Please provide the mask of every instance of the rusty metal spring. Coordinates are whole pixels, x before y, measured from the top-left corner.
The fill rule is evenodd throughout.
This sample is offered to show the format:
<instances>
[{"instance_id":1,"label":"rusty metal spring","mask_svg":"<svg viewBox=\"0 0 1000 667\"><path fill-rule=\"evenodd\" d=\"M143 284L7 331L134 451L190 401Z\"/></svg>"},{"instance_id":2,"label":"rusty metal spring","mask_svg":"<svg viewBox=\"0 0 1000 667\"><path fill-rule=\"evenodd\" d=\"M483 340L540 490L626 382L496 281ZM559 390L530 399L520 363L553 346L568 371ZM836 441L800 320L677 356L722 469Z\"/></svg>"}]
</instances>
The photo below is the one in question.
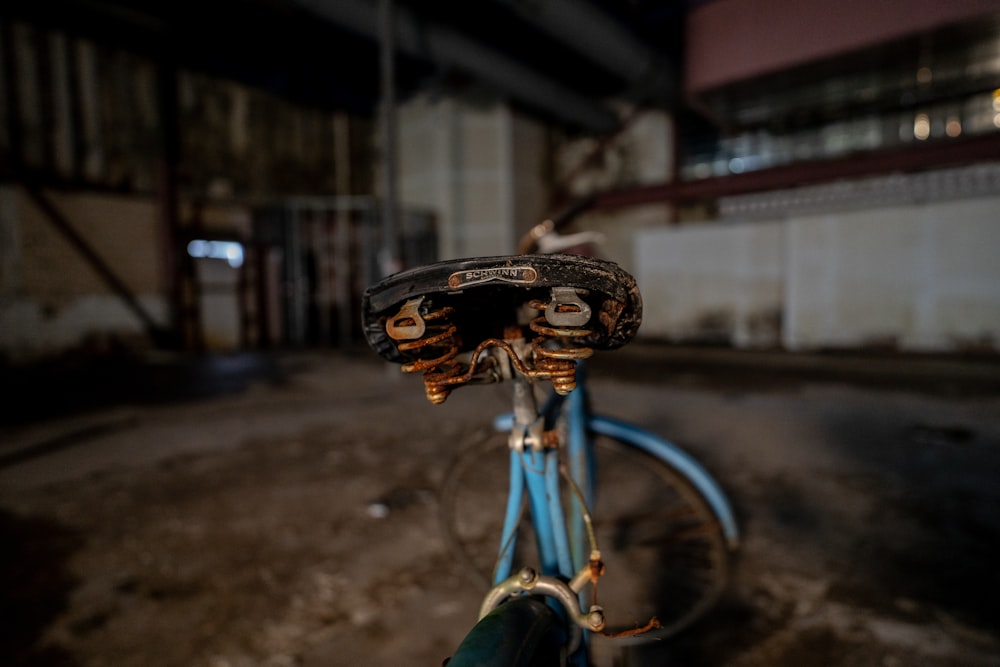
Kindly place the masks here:
<instances>
[{"instance_id":1,"label":"rusty metal spring","mask_svg":"<svg viewBox=\"0 0 1000 667\"><path fill-rule=\"evenodd\" d=\"M450 322L449 317L455 310L450 307L446 307L433 311L421 316L427 325L423 336L415 340L399 342L396 347L402 352L416 351L420 359L403 365L402 370L408 373L413 372L432 371L452 361L457 355L459 351L459 343L456 326Z\"/></svg>"},{"instance_id":2,"label":"rusty metal spring","mask_svg":"<svg viewBox=\"0 0 1000 667\"><path fill-rule=\"evenodd\" d=\"M534 356L535 368L548 376L556 392L562 395L566 395L576 388L576 361L588 358L593 355L593 349L585 346L573 347L565 345L555 348L545 346L551 341L563 338L582 338L590 335L593 331L583 328L559 328L551 326L543 315L532 320L528 325L537 335L532 342ZM543 302L534 300L529 303L531 308L544 312L547 305Z\"/></svg>"}]
</instances>

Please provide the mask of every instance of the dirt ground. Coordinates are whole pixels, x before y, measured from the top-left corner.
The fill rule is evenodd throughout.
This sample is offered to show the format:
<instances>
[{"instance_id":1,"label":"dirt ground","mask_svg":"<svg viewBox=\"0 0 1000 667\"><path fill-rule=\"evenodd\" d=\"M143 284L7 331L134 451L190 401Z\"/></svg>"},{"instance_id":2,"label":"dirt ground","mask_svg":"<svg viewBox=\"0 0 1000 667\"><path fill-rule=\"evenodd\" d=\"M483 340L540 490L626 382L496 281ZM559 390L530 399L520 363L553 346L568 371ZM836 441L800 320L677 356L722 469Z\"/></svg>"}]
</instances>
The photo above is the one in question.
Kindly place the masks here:
<instances>
[{"instance_id":1,"label":"dirt ground","mask_svg":"<svg viewBox=\"0 0 1000 667\"><path fill-rule=\"evenodd\" d=\"M286 355L281 380L255 381L243 390L193 401L128 401L0 429L0 574L3 593L0 665L137 666L441 665L473 622L481 594L458 572L439 530L436 493L452 452L506 406L497 387L461 389L439 408L424 401L418 378L401 376L364 349L349 353ZM905 386L863 386L803 372L796 374L742 368L647 362L641 349L593 363L592 391L599 410L667 435L705 463L731 496L743 535L727 594L707 618L676 639L621 656L602 645L602 660L616 665L1000 666L1000 611L995 567L1000 539L1000 392L934 390L934 380Z\"/></svg>"}]
</instances>

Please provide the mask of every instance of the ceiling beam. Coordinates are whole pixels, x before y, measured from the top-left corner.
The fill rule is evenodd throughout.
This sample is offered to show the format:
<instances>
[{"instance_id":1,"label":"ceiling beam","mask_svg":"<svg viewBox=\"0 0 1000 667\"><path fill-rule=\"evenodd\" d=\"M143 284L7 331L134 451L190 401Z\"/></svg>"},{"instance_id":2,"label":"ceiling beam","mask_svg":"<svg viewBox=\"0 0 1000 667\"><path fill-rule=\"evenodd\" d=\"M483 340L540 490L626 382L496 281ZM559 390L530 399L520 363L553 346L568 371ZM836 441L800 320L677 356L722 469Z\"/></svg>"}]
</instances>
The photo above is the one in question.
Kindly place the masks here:
<instances>
[{"instance_id":1,"label":"ceiling beam","mask_svg":"<svg viewBox=\"0 0 1000 667\"><path fill-rule=\"evenodd\" d=\"M509 7L523 19L530 22L592 62L617 75L630 84L637 84L653 76L660 77L666 66L653 50L641 42L611 18L587 0L498 0Z\"/></svg>"},{"instance_id":2,"label":"ceiling beam","mask_svg":"<svg viewBox=\"0 0 1000 667\"><path fill-rule=\"evenodd\" d=\"M410 57L424 60L440 66L466 72L495 87L501 93L582 129L597 132L608 131L617 125L618 119L610 109L570 89L558 81L546 77L448 27L422 20L403 6L395 6L395 43L398 51ZM329 21L374 40L379 38L377 3L360 0L294 0L299 6Z\"/></svg>"}]
</instances>

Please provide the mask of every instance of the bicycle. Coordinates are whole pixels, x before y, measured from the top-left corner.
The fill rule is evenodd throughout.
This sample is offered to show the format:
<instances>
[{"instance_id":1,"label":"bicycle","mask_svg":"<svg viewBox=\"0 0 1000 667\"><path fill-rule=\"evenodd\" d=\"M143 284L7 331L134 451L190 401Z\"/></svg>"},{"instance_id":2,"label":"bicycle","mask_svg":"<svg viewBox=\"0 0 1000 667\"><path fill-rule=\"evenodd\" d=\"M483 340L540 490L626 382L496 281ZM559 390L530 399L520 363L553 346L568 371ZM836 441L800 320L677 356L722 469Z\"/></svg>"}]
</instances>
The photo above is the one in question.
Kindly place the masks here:
<instances>
[{"instance_id":1,"label":"bicycle","mask_svg":"<svg viewBox=\"0 0 1000 667\"><path fill-rule=\"evenodd\" d=\"M739 540L732 510L720 486L700 464L675 445L633 425L592 413L585 385L584 360L595 351L620 348L633 338L641 320L642 300L633 277L612 262L576 255L547 254L486 257L440 262L390 276L365 292L363 306L365 335L371 348L406 372L422 373L428 400L443 404L451 391L468 384L507 382L512 386L512 412L494 420L496 431L506 434L498 446L476 444L460 452L451 465L441 494L445 535L464 563L490 587L482 602L479 619L448 662L449 667L472 665L588 665L588 651L596 635L627 643L662 639L689 625L715 603L725 584L728 556ZM483 463L491 455L507 456L507 489L499 488L497 468ZM553 390L541 405L534 388L539 381L550 382ZM529 549L536 553L537 565L515 567ZM456 506L471 511L472 519L457 517ZM494 519L485 513L494 503L502 509ZM598 592L612 595L613 605L603 604Z\"/></svg>"}]
</instances>

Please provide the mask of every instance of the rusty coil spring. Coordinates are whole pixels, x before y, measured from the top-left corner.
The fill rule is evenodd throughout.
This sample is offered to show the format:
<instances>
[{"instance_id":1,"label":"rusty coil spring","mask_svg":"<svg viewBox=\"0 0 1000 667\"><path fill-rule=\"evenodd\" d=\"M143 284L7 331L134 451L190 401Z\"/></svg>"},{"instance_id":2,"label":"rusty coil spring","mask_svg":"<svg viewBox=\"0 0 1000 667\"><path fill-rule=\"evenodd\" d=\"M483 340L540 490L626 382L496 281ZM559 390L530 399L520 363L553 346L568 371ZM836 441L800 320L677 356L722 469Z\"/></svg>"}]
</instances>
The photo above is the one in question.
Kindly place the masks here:
<instances>
[{"instance_id":1,"label":"rusty coil spring","mask_svg":"<svg viewBox=\"0 0 1000 667\"><path fill-rule=\"evenodd\" d=\"M416 351L420 359L404 364L401 369L405 372L412 372L433 371L453 360L459 352L459 343L456 326L450 322L449 317L455 310L450 307L445 307L438 310L431 311L421 317L427 325L424 333L421 337L415 340L397 343L397 349L402 352L409 352Z\"/></svg>"},{"instance_id":2,"label":"rusty coil spring","mask_svg":"<svg viewBox=\"0 0 1000 667\"><path fill-rule=\"evenodd\" d=\"M548 342L562 338L580 338L588 336L593 332L589 329L579 328L559 328L551 326L543 315L532 320L529 325L532 331L538 334L532 342L536 369L546 374L551 381L555 391L561 395L566 395L576 388L576 361L588 358L593 355L593 349L585 346L576 347L564 346L556 348L545 347ZM534 299L529 304L531 308L544 312L548 304Z\"/></svg>"},{"instance_id":3,"label":"rusty coil spring","mask_svg":"<svg viewBox=\"0 0 1000 667\"><path fill-rule=\"evenodd\" d=\"M459 353L460 343L456 326L448 319L455 309L449 307L444 307L421 316L426 326L423 336L415 340L397 343L397 348L402 352L416 351L420 356L418 360L402 365L402 372L423 372L426 396L434 404L444 403L451 390L448 380L463 373L460 363L452 363Z\"/></svg>"}]
</instances>

